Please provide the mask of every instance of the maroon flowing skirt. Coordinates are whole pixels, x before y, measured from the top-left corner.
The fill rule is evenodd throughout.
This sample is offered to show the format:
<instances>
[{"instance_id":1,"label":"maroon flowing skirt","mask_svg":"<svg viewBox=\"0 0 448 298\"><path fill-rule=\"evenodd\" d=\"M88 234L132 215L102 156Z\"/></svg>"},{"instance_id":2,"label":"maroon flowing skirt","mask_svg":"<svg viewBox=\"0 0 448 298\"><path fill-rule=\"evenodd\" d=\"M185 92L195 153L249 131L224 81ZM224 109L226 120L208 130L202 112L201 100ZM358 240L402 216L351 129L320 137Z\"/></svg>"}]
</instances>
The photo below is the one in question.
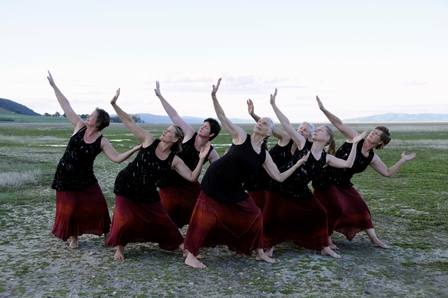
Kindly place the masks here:
<instances>
[{"instance_id":1,"label":"maroon flowing skirt","mask_svg":"<svg viewBox=\"0 0 448 298\"><path fill-rule=\"evenodd\" d=\"M161 201L167 212L171 218L178 228L181 228L189 223L192 214L198 197L201 191L199 182L187 182L189 183L179 186L172 186L164 188L159 188L159 193Z\"/></svg>"},{"instance_id":2,"label":"maroon flowing skirt","mask_svg":"<svg viewBox=\"0 0 448 298\"><path fill-rule=\"evenodd\" d=\"M262 248L263 223L261 211L250 197L240 202L234 203L221 203L214 200L201 191L199 196L189 224L184 243L186 249L195 256L198 256L200 247L214 247L217 245L225 245L234 252L251 255L254 248Z\"/></svg>"},{"instance_id":3,"label":"maroon flowing skirt","mask_svg":"<svg viewBox=\"0 0 448 298\"><path fill-rule=\"evenodd\" d=\"M252 198L255 203L260 209L263 212L266 200L269 195L270 192L267 190L248 190L247 192L251 198Z\"/></svg>"},{"instance_id":4,"label":"maroon flowing skirt","mask_svg":"<svg viewBox=\"0 0 448 298\"><path fill-rule=\"evenodd\" d=\"M263 213L264 245L271 247L283 242L292 241L299 246L312 249L320 249L329 245L328 238L328 227L326 210L315 197L309 199L297 200L292 199L278 192L270 192Z\"/></svg>"},{"instance_id":5,"label":"maroon flowing skirt","mask_svg":"<svg viewBox=\"0 0 448 298\"><path fill-rule=\"evenodd\" d=\"M336 186L332 186L325 191L315 189L314 193L317 198L327 210L328 218L332 220L329 221L329 230L330 236L334 230L341 233L350 241L354 238L357 233L367 229L374 228L370 212L368 207L364 200L354 187L352 187L345 189Z\"/></svg>"},{"instance_id":6,"label":"maroon flowing skirt","mask_svg":"<svg viewBox=\"0 0 448 298\"><path fill-rule=\"evenodd\" d=\"M75 191L62 191L56 190L56 212L54 225L51 232L57 237L65 241L71 236L80 236L84 234L92 234L100 236L104 233L110 232L110 218L107 203L103 193L97 182L83 190Z\"/></svg>"},{"instance_id":7,"label":"maroon flowing skirt","mask_svg":"<svg viewBox=\"0 0 448 298\"><path fill-rule=\"evenodd\" d=\"M106 244L108 246L126 245L131 242L151 242L158 243L160 248L167 250L174 250L180 246L183 242L183 237L167 213L160 201L154 202L138 202L116 194L116 202L112 222L110 237Z\"/></svg>"}]
</instances>

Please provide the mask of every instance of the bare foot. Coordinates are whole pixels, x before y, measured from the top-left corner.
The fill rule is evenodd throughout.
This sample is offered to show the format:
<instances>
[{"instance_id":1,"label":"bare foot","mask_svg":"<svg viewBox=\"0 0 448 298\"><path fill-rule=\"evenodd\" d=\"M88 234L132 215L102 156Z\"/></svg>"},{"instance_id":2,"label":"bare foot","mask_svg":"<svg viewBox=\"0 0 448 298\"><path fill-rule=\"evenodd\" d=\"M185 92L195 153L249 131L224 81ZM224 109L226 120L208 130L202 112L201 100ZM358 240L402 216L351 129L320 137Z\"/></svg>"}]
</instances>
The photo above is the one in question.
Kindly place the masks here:
<instances>
[{"instance_id":1,"label":"bare foot","mask_svg":"<svg viewBox=\"0 0 448 298\"><path fill-rule=\"evenodd\" d=\"M185 260L185 264L191 267L196 268L206 268L206 265L205 265L201 262L193 255L189 252Z\"/></svg>"},{"instance_id":2,"label":"bare foot","mask_svg":"<svg viewBox=\"0 0 448 298\"><path fill-rule=\"evenodd\" d=\"M109 240L110 234L111 233L104 233L104 243L105 243Z\"/></svg>"},{"instance_id":3,"label":"bare foot","mask_svg":"<svg viewBox=\"0 0 448 298\"><path fill-rule=\"evenodd\" d=\"M330 247L325 247L321 249L321 254L325 256L327 255L337 259L341 258L341 256L337 254L333 251L332 251Z\"/></svg>"},{"instance_id":4,"label":"bare foot","mask_svg":"<svg viewBox=\"0 0 448 298\"><path fill-rule=\"evenodd\" d=\"M266 255L262 249L257 249L257 251L255 259L258 260L262 260L266 262L271 263L271 264L276 262L275 259L270 258L267 254Z\"/></svg>"},{"instance_id":5,"label":"bare foot","mask_svg":"<svg viewBox=\"0 0 448 298\"><path fill-rule=\"evenodd\" d=\"M268 257L272 257L273 255L274 247L272 247L268 248L265 252L265 253Z\"/></svg>"},{"instance_id":6,"label":"bare foot","mask_svg":"<svg viewBox=\"0 0 448 298\"><path fill-rule=\"evenodd\" d=\"M390 248L390 247L382 242L378 239L375 240L377 241L371 241L372 246L386 249Z\"/></svg>"},{"instance_id":7,"label":"bare foot","mask_svg":"<svg viewBox=\"0 0 448 298\"><path fill-rule=\"evenodd\" d=\"M329 236L329 245L330 249L335 250L339 250L339 249L332 241L331 236Z\"/></svg>"},{"instance_id":8,"label":"bare foot","mask_svg":"<svg viewBox=\"0 0 448 298\"><path fill-rule=\"evenodd\" d=\"M372 228L364 230L370 239L372 246L381 248L388 249L389 247L389 246L381 242L377 237L375 232L373 228Z\"/></svg>"},{"instance_id":9,"label":"bare foot","mask_svg":"<svg viewBox=\"0 0 448 298\"><path fill-rule=\"evenodd\" d=\"M115 254L114 255L114 260L122 260L123 262L124 258L124 246L120 245L118 245L117 248L117 250Z\"/></svg>"},{"instance_id":10,"label":"bare foot","mask_svg":"<svg viewBox=\"0 0 448 298\"><path fill-rule=\"evenodd\" d=\"M74 249L78 247L78 237L76 236L71 236L71 239L69 245L70 248Z\"/></svg>"}]
</instances>

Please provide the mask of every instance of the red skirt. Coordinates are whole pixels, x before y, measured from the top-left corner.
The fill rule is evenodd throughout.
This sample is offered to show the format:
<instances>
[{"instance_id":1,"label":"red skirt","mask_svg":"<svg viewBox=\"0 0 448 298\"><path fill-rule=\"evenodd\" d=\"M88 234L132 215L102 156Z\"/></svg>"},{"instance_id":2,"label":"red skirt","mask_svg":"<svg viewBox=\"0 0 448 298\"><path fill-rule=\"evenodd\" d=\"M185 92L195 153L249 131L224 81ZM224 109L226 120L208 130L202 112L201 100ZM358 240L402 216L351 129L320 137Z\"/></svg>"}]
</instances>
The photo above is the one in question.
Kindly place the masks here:
<instances>
[{"instance_id":1,"label":"red skirt","mask_svg":"<svg viewBox=\"0 0 448 298\"><path fill-rule=\"evenodd\" d=\"M167 212L171 218L178 228L181 228L189 223L192 214L198 197L201 191L199 182L190 182L181 186L173 186L159 189L159 193L161 201Z\"/></svg>"},{"instance_id":2,"label":"red skirt","mask_svg":"<svg viewBox=\"0 0 448 298\"><path fill-rule=\"evenodd\" d=\"M84 234L92 234L100 236L104 233L109 233L111 221L110 218L107 203L103 193L97 182L83 190L75 191L62 191L56 190L56 212L54 225L51 232L57 237L65 241L71 236L80 236Z\"/></svg>"},{"instance_id":3,"label":"red skirt","mask_svg":"<svg viewBox=\"0 0 448 298\"><path fill-rule=\"evenodd\" d=\"M261 211L250 197L240 202L234 203L221 203L214 200L201 191L199 196L189 224L184 243L186 249L195 256L198 256L200 247L214 247L217 245L225 245L234 252L251 255L254 248L262 248L263 223Z\"/></svg>"},{"instance_id":4,"label":"red skirt","mask_svg":"<svg viewBox=\"0 0 448 298\"><path fill-rule=\"evenodd\" d=\"M183 242L183 237L176 226L172 221L160 201L154 202L138 202L116 194L116 200L111 229L110 237L106 244L108 246L126 245L131 242L150 242L159 243L159 247L166 250L174 250L180 246Z\"/></svg>"},{"instance_id":5,"label":"red skirt","mask_svg":"<svg viewBox=\"0 0 448 298\"><path fill-rule=\"evenodd\" d=\"M263 212L266 200L269 195L270 192L267 190L248 190L247 192L251 198L252 198L255 203L260 209Z\"/></svg>"},{"instance_id":6,"label":"red skirt","mask_svg":"<svg viewBox=\"0 0 448 298\"><path fill-rule=\"evenodd\" d=\"M314 193L317 198L327 210L328 218L332 220L329 223L329 231L331 236L333 230L342 233L350 241L354 238L357 233L367 229L374 228L370 212L367 205L364 200L354 187L352 187L345 189L335 186L331 186L330 188L324 191L320 190L314 190Z\"/></svg>"},{"instance_id":7,"label":"red skirt","mask_svg":"<svg viewBox=\"0 0 448 298\"><path fill-rule=\"evenodd\" d=\"M295 200L277 192L271 192L267 200L263 213L264 245L271 247L283 242L292 241L299 246L312 249L320 249L329 245L328 238L328 227L326 210L315 197L309 199L299 200Z\"/></svg>"}]
</instances>

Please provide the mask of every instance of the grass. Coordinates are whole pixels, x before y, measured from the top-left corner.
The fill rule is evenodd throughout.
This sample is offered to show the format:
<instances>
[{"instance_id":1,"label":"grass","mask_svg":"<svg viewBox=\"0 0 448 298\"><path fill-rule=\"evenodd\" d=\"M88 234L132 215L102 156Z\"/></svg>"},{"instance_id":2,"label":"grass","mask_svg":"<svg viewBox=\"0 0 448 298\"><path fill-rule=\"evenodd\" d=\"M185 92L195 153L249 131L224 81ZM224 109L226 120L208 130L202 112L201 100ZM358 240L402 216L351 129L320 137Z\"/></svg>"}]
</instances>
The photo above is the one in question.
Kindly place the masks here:
<instances>
[{"instance_id":1,"label":"grass","mask_svg":"<svg viewBox=\"0 0 448 298\"><path fill-rule=\"evenodd\" d=\"M0 123L0 259L1 263L0 296L25 296L64 297L68 296L89 297L144 297L154 295L169 297L225 296L254 297L302 296L307 297L320 296L333 297L348 296L355 297L374 296L440 297L447 293L448 202L446 156L448 136L446 123L416 124L389 124L393 139L385 149L376 152L388 167L398 161L403 151L417 153L417 157L403 166L391 179L380 176L370 168L363 173L354 177L353 182L366 201L371 211L378 236L393 247L389 250L372 249L365 234L359 233L351 243L338 234L332 238L340 248L343 258L336 261L296 247L290 243L281 244L274 253L279 262L271 266L220 248L219 253L212 249L205 249L207 270L193 270L183 264L179 252L164 252L154 244L133 244L128 246L125 262L111 262L113 250L102 245L101 238L82 235L79 249L71 250L50 233L54 217L54 191L50 187L56 167L72 132L72 127L65 119L64 123L30 123L24 122ZM112 214L114 203L113 184L117 174L128 163L114 164L100 153L95 162L95 173L104 192ZM113 124L102 132L119 152L124 152L139 143L122 124ZM224 131L212 142L221 156L230 143L230 137ZM167 125L141 124L158 138ZM374 128L375 124L358 124L353 127L358 131ZM342 136L336 132L337 143L342 144ZM249 133L253 125L242 125ZM276 142L272 137L270 147ZM18 183L11 184L8 179Z\"/></svg>"}]
</instances>

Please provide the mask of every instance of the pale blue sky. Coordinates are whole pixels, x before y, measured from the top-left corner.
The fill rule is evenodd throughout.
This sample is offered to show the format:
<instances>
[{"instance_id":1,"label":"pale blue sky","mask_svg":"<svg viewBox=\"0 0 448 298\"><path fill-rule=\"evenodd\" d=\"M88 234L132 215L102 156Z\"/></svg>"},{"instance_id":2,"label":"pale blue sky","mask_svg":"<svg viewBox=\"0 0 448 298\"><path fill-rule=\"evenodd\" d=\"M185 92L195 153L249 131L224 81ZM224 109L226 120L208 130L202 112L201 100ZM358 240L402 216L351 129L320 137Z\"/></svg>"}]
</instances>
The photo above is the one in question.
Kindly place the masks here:
<instances>
[{"instance_id":1,"label":"pale blue sky","mask_svg":"<svg viewBox=\"0 0 448 298\"><path fill-rule=\"evenodd\" d=\"M202 117L215 116L210 95L211 87L220 76L224 79L217 97L229 118L248 118L246 99L252 98L257 114L276 119L269 102L269 94L278 88L277 104L293 122L326 120L315 103L315 94L319 96L328 109L344 119L386 113L448 113L447 79L448 61L448 1L423 0L419 1L233 1L135 1L46 1L0 1L1 12L0 25L0 96L24 104L39 113L62 111L46 78L47 69L51 71L56 82L78 113L89 113L98 105L113 114L109 101L117 88L121 87L120 105L129 113L165 114L154 93L155 81L160 80L162 93L181 115Z\"/></svg>"}]
</instances>

